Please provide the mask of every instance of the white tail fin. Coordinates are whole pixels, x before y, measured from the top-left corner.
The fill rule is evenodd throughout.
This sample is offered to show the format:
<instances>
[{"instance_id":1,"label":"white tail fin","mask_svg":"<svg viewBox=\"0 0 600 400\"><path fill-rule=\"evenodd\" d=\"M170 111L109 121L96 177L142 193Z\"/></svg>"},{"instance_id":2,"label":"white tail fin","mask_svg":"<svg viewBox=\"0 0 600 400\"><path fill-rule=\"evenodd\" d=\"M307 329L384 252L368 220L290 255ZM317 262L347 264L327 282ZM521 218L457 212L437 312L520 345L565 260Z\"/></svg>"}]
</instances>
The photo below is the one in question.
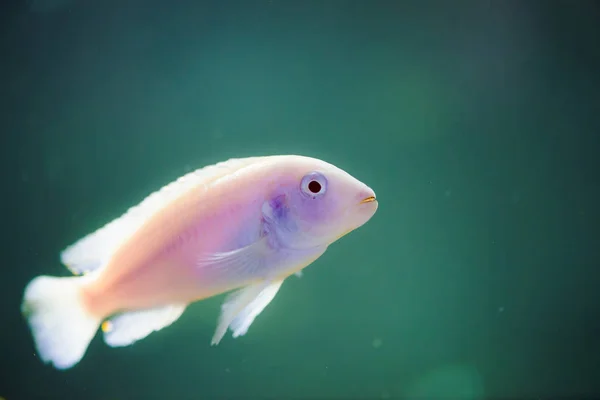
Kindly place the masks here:
<instances>
[{"instance_id":1,"label":"white tail fin","mask_svg":"<svg viewBox=\"0 0 600 400\"><path fill-rule=\"evenodd\" d=\"M101 322L101 319L87 312L80 296L81 285L87 281L89 277L58 277L40 276L33 279L28 285L25 290L21 311L27 319L31 329L38 355L46 363L52 363L57 369L66 369L72 367L82 359Z\"/></svg>"}]
</instances>

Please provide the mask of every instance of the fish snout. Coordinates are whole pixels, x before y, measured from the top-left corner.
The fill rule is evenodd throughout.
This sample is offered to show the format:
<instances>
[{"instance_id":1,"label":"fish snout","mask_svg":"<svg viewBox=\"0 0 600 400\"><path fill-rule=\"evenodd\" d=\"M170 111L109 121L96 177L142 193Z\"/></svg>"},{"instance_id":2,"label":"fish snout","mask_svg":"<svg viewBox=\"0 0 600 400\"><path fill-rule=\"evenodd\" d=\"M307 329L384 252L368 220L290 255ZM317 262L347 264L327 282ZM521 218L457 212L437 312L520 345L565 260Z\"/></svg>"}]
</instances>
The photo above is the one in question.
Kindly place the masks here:
<instances>
[{"instance_id":1,"label":"fish snout","mask_svg":"<svg viewBox=\"0 0 600 400\"><path fill-rule=\"evenodd\" d=\"M374 191L370 188L367 188L359 194L358 199L359 197L359 204L376 203L377 203L376 195Z\"/></svg>"}]
</instances>

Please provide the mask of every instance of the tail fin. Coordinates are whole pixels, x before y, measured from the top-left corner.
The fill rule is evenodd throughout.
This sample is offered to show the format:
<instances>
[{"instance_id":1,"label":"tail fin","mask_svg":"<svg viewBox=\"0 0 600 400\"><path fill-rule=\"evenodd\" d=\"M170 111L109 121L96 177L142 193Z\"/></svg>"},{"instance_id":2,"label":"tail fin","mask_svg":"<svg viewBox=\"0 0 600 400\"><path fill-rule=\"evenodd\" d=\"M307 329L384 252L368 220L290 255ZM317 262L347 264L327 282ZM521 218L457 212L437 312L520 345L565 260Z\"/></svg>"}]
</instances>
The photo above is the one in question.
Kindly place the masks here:
<instances>
[{"instance_id":1,"label":"tail fin","mask_svg":"<svg viewBox=\"0 0 600 400\"><path fill-rule=\"evenodd\" d=\"M88 276L76 277L58 277L40 276L33 279L28 285L25 290L21 311L28 321L38 354L45 363L52 363L57 369L67 369L78 363L83 357L101 322L101 318L96 317L88 312L81 300L81 285L86 282Z\"/></svg>"}]
</instances>

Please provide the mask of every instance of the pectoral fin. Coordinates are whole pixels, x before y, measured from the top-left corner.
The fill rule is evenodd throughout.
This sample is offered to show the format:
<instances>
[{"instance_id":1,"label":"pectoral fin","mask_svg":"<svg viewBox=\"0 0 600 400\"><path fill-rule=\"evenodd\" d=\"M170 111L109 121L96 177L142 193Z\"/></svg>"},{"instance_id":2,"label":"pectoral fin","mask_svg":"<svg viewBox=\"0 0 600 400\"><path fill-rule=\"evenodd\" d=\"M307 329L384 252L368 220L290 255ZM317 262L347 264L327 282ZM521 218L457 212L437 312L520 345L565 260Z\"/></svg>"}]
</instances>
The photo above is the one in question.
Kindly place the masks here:
<instances>
[{"instance_id":1,"label":"pectoral fin","mask_svg":"<svg viewBox=\"0 0 600 400\"><path fill-rule=\"evenodd\" d=\"M197 264L198 268L207 269L225 275L241 275L254 277L259 273L261 268L265 263L267 259L274 251L268 247L268 238L264 237L247 246L230 251L206 255L202 255L199 259Z\"/></svg>"},{"instance_id":2,"label":"pectoral fin","mask_svg":"<svg viewBox=\"0 0 600 400\"><path fill-rule=\"evenodd\" d=\"M229 327L233 332L233 337L243 336L247 331L254 320L265 308L273 299L280 288L283 280L260 283L243 288L227 296L221 308L221 312L216 330L212 339L211 345L217 345L225 334Z\"/></svg>"}]
</instances>

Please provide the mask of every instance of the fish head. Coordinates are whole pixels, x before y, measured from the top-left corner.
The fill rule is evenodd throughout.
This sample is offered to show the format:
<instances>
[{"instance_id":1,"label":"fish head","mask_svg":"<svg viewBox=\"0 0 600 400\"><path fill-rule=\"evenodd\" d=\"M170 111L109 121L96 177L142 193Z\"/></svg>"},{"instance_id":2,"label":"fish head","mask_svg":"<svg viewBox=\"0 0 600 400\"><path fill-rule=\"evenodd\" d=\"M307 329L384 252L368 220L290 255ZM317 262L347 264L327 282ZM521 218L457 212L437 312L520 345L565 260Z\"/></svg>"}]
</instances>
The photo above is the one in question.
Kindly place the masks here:
<instances>
[{"instance_id":1,"label":"fish head","mask_svg":"<svg viewBox=\"0 0 600 400\"><path fill-rule=\"evenodd\" d=\"M329 245L348 233L363 225L372 218L379 206L373 189L338 167L320 160L306 157L297 157L280 168L280 178L277 192L278 206L281 211L277 213L280 217L276 226L279 234L291 247L304 248Z\"/></svg>"}]
</instances>

